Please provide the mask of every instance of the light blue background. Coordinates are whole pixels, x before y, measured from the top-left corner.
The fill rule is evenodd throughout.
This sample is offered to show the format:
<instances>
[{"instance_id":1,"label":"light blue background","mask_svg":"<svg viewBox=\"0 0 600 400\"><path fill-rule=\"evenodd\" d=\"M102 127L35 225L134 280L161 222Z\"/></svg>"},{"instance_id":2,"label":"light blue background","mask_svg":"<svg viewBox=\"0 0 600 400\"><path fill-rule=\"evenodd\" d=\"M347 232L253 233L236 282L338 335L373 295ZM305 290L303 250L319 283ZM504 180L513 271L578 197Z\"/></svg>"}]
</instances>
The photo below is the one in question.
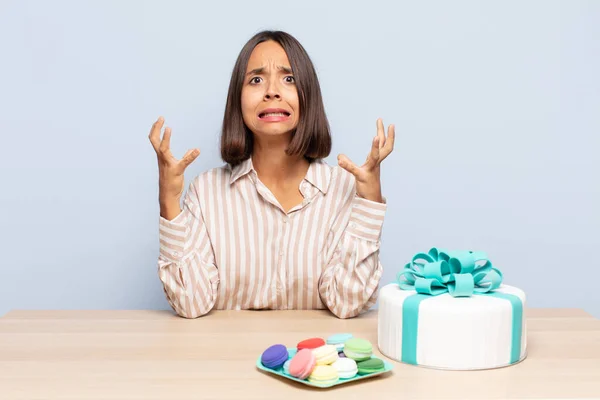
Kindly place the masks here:
<instances>
[{"instance_id":1,"label":"light blue background","mask_svg":"<svg viewBox=\"0 0 600 400\"><path fill-rule=\"evenodd\" d=\"M156 156L148 140L149 127L160 114L173 130L172 149L178 157L194 146L203 152L187 171L186 184L201 171L221 165L217 144L231 70L241 47L257 31L267 28L287 30L305 46L318 70L334 141L330 164L341 151L360 163L367 156L377 117L397 125L397 146L382 168L383 189L389 203L380 255L385 269L382 283L388 283L413 254L434 246L456 249L484 250L504 273L505 283L525 289L530 307L578 307L600 318L600 292L597 287L600 240L600 138L600 1L399 2L390 0L348 3L302 1L299 5L269 2L3 1L0 7L0 102L1 146L0 315L13 309L169 309L157 275L159 213Z\"/></svg>"}]
</instances>

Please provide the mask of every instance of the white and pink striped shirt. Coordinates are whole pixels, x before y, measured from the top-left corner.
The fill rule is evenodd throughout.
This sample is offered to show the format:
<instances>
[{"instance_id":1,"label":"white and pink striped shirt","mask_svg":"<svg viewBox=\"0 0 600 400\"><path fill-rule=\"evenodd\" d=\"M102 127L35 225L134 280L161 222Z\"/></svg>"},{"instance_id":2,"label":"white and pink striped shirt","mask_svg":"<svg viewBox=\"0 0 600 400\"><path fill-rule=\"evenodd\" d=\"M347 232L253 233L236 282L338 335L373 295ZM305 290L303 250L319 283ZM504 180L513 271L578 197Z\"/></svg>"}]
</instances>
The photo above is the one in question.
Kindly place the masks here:
<instances>
[{"instance_id":1,"label":"white and pink striped shirt","mask_svg":"<svg viewBox=\"0 0 600 400\"><path fill-rule=\"evenodd\" d=\"M368 310L376 301L382 268L378 255L386 205L356 196L354 176L338 166L331 167L322 160L312 162L299 188L305 200L286 213L269 189L260 181L250 158L232 169L228 164L200 174L192 181L184 198L182 213L170 221L160 217L159 224L160 249L158 263L159 274L168 301L178 315L188 318L200 317L213 309L328 309L339 318L350 318Z\"/></svg>"}]
</instances>

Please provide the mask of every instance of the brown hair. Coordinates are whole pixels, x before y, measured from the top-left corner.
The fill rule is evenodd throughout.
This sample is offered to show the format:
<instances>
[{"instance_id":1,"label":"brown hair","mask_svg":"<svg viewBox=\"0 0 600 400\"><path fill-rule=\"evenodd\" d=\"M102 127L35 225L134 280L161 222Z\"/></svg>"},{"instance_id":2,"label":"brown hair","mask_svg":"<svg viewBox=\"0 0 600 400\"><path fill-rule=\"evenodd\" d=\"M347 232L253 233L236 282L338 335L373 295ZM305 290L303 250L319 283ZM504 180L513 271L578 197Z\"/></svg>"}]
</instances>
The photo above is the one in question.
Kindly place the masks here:
<instances>
[{"instance_id":1,"label":"brown hair","mask_svg":"<svg viewBox=\"0 0 600 400\"><path fill-rule=\"evenodd\" d=\"M324 107L317 75L312 62L304 48L293 36L281 31L262 31L253 36L244 46L240 52L233 69L228 92L223 121L220 146L222 159L231 165L235 165L249 158L252 154L253 134L244 123L241 106L241 95L248 61L254 48L260 43L271 40L280 44L287 54L294 76L298 93L300 113L299 121L286 152L289 156L301 154L310 161L327 157L331 150L331 141L330 130Z\"/></svg>"}]
</instances>

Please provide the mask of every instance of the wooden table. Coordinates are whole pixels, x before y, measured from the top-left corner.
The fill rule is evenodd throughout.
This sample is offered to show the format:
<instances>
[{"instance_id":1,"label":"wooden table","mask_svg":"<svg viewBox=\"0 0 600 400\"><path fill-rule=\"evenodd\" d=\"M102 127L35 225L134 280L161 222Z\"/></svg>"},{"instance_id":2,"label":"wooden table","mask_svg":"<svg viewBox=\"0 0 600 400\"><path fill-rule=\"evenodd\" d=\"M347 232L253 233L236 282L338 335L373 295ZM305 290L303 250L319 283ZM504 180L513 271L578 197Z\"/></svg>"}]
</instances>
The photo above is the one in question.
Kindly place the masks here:
<instances>
[{"instance_id":1,"label":"wooden table","mask_svg":"<svg viewBox=\"0 0 600 400\"><path fill-rule=\"evenodd\" d=\"M324 311L214 311L202 318L191 320L181 318L168 311L13 311L0 319L0 399L267 399L340 398L409 399L600 398L600 321L579 309L527 309L529 354L523 363L500 369L468 372L435 370L397 363L391 373L353 383L326 389L316 389L262 372L256 368L255 361L266 347L277 342L292 346L304 338L348 331L377 343L377 311L372 311L358 318L341 320Z\"/></svg>"}]
</instances>

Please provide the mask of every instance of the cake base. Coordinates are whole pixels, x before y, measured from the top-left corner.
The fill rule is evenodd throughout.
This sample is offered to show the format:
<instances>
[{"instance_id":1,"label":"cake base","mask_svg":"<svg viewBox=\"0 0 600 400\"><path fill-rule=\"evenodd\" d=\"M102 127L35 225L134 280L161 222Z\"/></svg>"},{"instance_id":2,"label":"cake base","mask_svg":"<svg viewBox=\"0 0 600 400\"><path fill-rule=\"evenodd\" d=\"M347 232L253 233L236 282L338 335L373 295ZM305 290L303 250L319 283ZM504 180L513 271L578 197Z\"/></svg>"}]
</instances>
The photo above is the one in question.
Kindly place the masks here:
<instances>
[{"instance_id":1,"label":"cake base","mask_svg":"<svg viewBox=\"0 0 600 400\"><path fill-rule=\"evenodd\" d=\"M433 366L427 365L413 364L406 363L400 360L392 359L395 361L405 364L413 366L419 368L439 370L448 371L480 371L498 369L513 366L522 362L527 358L527 351L524 356L517 361L513 363L509 363L504 365L500 365L492 367L482 368L457 368L443 367ZM383 351L378 347L381 353L383 354Z\"/></svg>"},{"instance_id":2,"label":"cake base","mask_svg":"<svg viewBox=\"0 0 600 400\"><path fill-rule=\"evenodd\" d=\"M503 284L491 294L475 295L468 297L453 297L447 293L436 296L420 295L413 291L400 289L396 283L381 287L379 297L378 328L378 348L383 355L398 362L435 369L448 370L480 370L501 368L517 364L525 359L527 354L526 343L525 295L522 290Z\"/></svg>"}]
</instances>

